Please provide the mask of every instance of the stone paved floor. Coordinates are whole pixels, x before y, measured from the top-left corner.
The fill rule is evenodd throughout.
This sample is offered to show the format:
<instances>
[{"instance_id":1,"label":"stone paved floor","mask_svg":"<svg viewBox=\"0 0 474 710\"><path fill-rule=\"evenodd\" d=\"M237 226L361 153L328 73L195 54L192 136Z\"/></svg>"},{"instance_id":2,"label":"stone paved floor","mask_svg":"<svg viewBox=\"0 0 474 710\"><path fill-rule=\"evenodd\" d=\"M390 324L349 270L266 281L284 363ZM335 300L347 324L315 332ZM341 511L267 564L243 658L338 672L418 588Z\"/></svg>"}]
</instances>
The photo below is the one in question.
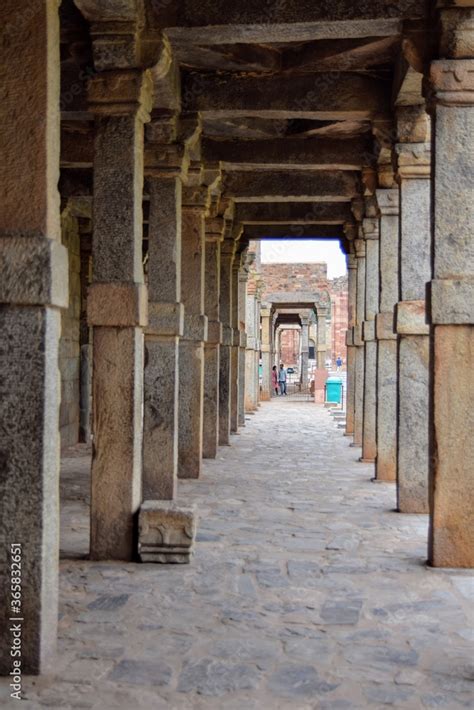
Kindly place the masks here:
<instances>
[{"instance_id":1,"label":"stone paved floor","mask_svg":"<svg viewBox=\"0 0 474 710\"><path fill-rule=\"evenodd\" d=\"M81 451L65 461L63 483L65 493L63 554L70 558L61 562L59 651L56 677L26 678L23 708L178 709L274 710L279 708L346 710L392 706L411 709L472 707L472 666L473 634L468 625L474 594L474 580L466 571L439 572L425 567L427 520L420 516L404 516L393 512L395 496L392 484L371 484L372 467L356 462L360 450L352 448L328 412L313 405L276 400L263 406L229 448L221 449L217 460L205 462L203 480L180 483L180 498L197 503L200 514L198 551L190 567L90 563L79 558L87 546L86 500L88 460ZM16 707L2 681L3 707Z\"/></svg>"}]
</instances>

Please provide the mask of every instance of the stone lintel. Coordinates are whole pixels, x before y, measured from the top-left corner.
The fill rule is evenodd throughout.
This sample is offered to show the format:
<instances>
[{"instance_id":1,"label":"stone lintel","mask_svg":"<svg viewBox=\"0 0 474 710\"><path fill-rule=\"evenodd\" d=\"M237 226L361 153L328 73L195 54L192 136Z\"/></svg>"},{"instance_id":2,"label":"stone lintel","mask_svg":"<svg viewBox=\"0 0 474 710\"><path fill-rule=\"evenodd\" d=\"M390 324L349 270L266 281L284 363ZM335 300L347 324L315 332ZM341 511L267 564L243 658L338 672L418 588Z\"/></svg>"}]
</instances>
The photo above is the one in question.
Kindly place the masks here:
<instances>
[{"instance_id":1,"label":"stone lintel","mask_svg":"<svg viewBox=\"0 0 474 710\"><path fill-rule=\"evenodd\" d=\"M259 225L245 225L243 234L248 240L271 238L276 239L280 238L285 239L300 239L304 238L313 239L339 239L343 238L342 225L326 224L309 225L307 224L289 224L267 225L261 224Z\"/></svg>"},{"instance_id":2,"label":"stone lintel","mask_svg":"<svg viewBox=\"0 0 474 710\"><path fill-rule=\"evenodd\" d=\"M360 323L359 325L355 325L353 328L353 345L357 347L361 347L364 343L362 336L362 326Z\"/></svg>"},{"instance_id":3,"label":"stone lintel","mask_svg":"<svg viewBox=\"0 0 474 710\"><path fill-rule=\"evenodd\" d=\"M362 333L364 342L368 342L376 340L375 333L375 321L371 320L363 321L362 328Z\"/></svg>"},{"instance_id":4,"label":"stone lintel","mask_svg":"<svg viewBox=\"0 0 474 710\"><path fill-rule=\"evenodd\" d=\"M88 324L92 326L117 327L126 327L145 326L148 321L148 309L147 288L144 284L129 282L112 282L110 283L94 283L89 286L87 300L87 314Z\"/></svg>"},{"instance_id":5,"label":"stone lintel","mask_svg":"<svg viewBox=\"0 0 474 710\"><path fill-rule=\"evenodd\" d=\"M383 312L376 315L376 336L377 340L397 340L397 335L394 331L394 314L391 310L390 312Z\"/></svg>"},{"instance_id":6,"label":"stone lintel","mask_svg":"<svg viewBox=\"0 0 474 710\"><path fill-rule=\"evenodd\" d=\"M325 203L321 202L241 202L236 205L235 220L243 224L264 224L268 225L281 223L292 224L347 224L348 229L352 218L350 203L336 202Z\"/></svg>"},{"instance_id":7,"label":"stone lintel","mask_svg":"<svg viewBox=\"0 0 474 710\"><path fill-rule=\"evenodd\" d=\"M446 324L461 325L474 324L474 277L469 278L449 279L436 279L431 282L431 322L436 325Z\"/></svg>"},{"instance_id":8,"label":"stone lintel","mask_svg":"<svg viewBox=\"0 0 474 710\"><path fill-rule=\"evenodd\" d=\"M474 105L474 59L455 59L451 60L444 59L431 62L430 69L430 82L437 102L442 105L452 105L457 106L470 105Z\"/></svg>"},{"instance_id":9,"label":"stone lintel","mask_svg":"<svg viewBox=\"0 0 474 710\"><path fill-rule=\"evenodd\" d=\"M221 343L223 339L223 327L221 322L213 320L208 320L208 324L207 343L214 345Z\"/></svg>"},{"instance_id":10,"label":"stone lintel","mask_svg":"<svg viewBox=\"0 0 474 710\"><path fill-rule=\"evenodd\" d=\"M148 325L145 332L147 336L179 337L183 335L184 329L184 305L180 303L151 302L148 305Z\"/></svg>"},{"instance_id":11,"label":"stone lintel","mask_svg":"<svg viewBox=\"0 0 474 710\"><path fill-rule=\"evenodd\" d=\"M402 301L397 304L395 312L396 324L396 332L400 335L429 335L430 331L430 327L426 320L426 302L423 300L417 300L415 301Z\"/></svg>"},{"instance_id":12,"label":"stone lintel","mask_svg":"<svg viewBox=\"0 0 474 710\"><path fill-rule=\"evenodd\" d=\"M377 201L381 215L384 216L397 216L399 213L399 188L390 188L388 189L377 189L376 192Z\"/></svg>"},{"instance_id":13,"label":"stone lintel","mask_svg":"<svg viewBox=\"0 0 474 710\"><path fill-rule=\"evenodd\" d=\"M208 319L206 315L189 314L185 313L184 318L184 326L182 338L185 340L206 342L208 335Z\"/></svg>"},{"instance_id":14,"label":"stone lintel","mask_svg":"<svg viewBox=\"0 0 474 710\"><path fill-rule=\"evenodd\" d=\"M38 237L0 236L0 302L5 304L49 306L67 309L69 296L68 289L68 249L55 240Z\"/></svg>"},{"instance_id":15,"label":"stone lintel","mask_svg":"<svg viewBox=\"0 0 474 710\"><path fill-rule=\"evenodd\" d=\"M431 145L428 143L400 143L395 146L397 157L397 163L398 175L403 179L429 179L431 175Z\"/></svg>"},{"instance_id":16,"label":"stone lintel","mask_svg":"<svg viewBox=\"0 0 474 710\"><path fill-rule=\"evenodd\" d=\"M169 563L181 564L190 562L196 535L197 517L194 508L185 508L172 501L145 500L141 505L139 515L138 553L142 562Z\"/></svg>"},{"instance_id":17,"label":"stone lintel","mask_svg":"<svg viewBox=\"0 0 474 710\"><path fill-rule=\"evenodd\" d=\"M379 220L375 218L364 218L362 224L363 233L366 240L378 240L380 235L379 230Z\"/></svg>"},{"instance_id":18,"label":"stone lintel","mask_svg":"<svg viewBox=\"0 0 474 710\"><path fill-rule=\"evenodd\" d=\"M136 113L145 121L149 120L152 103L153 81L150 71L129 69L125 70L109 71L95 75L90 81L88 87L88 96L91 110L94 114L116 116L127 116Z\"/></svg>"},{"instance_id":19,"label":"stone lintel","mask_svg":"<svg viewBox=\"0 0 474 710\"><path fill-rule=\"evenodd\" d=\"M230 326L223 325L222 328L222 337L221 344L225 346L231 346L233 342L233 328L229 327Z\"/></svg>"},{"instance_id":20,"label":"stone lintel","mask_svg":"<svg viewBox=\"0 0 474 710\"><path fill-rule=\"evenodd\" d=\"M346 330L346 344L348 347L352 347L355 345L354 340L354 329L353 327Z\"/></svg>"},{"instance_id":21,"label":"stone lintel","mask_svg":"<svg viewBox=\"0 0 474 710\"><path fill-rule=\"evenodd\" d=\"M238 202L289 201L349 202L352 198L360 194L361 188L360 178L357 172L331 171L263 171L250 172L246 171L237 171L226 174L223 182L225 194Z\"/></svg>"}]
</instances>

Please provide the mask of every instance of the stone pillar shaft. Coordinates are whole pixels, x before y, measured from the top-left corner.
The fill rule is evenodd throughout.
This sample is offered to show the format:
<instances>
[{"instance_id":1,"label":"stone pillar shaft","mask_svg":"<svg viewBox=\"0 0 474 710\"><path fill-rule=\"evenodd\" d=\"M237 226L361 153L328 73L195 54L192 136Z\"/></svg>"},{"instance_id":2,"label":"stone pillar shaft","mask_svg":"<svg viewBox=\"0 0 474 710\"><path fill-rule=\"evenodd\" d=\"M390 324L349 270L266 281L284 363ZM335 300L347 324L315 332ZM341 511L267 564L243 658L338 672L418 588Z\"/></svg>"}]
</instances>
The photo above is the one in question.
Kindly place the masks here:
<instances>
[{"instance_id":1,"label":"stone pillar shaft","mask_svg":"<svg viewBox=\"0 0 474 710\"><path fill-rule=\"evenodd\" d=\"M357 260L354 254L350 254L348 258L348 330L346 335L347 355L347 389L346 412L346 429L345 433L348 437L354 434L355 400L355 373L356 349L353 343L354 327L356 320L356 304L357 282Z\"/></svg>"},{"instance_id":2,"label":"stone pillar shaft","mask_svg":"<svg viewBox=\"0 0 474 710\"><path fill-rule=\"evenodd\" d=\"M309 354L309 317L306 315L302 315L301 317L301 371L300 378L302 390L305 391L308 389L308 376Z\"/></svg>"},{"instance_id":3,"label":"stone pillar shaft","mask_svg":"<svg viewBox=\"0 0 474 710\"><path fill-rule=\"evenodd\" d=\"M231 409L231 418L230 422L231 428L231 433L237 433L239 424L239 349L240 343L239 320L239 273L241 261L241 256L240 254L235 257L232 269L232 297L231 316L232 336L231 359L231 385L230 389Z\"/></svg>"},{"instance_id":4,"label":"stone pillar shaft","mask_svg":"<svg viewBox=\"0 0 474 710\"><path fill-rule=\"evenodd\" d=\"M233 239L227 237L221 245L221 277L220 300L220 318L223 330L220 352L219 378L219 445L230 445L231 411L231 373L232 321L232 291L233 263L235 256L235 243Z\"/></svg>"},{"instance_id":5,"label":"stone pillar shaft","mask_svg":"<svg viewBox=\"0 0 474 710\"><path fill-rule=\"evenodd\" d=\"M179 365L179 415L178 478L199 478L202 466L203 442L204 368L204 344L207 339L207 318L204 314L205 256L205 242L204 217L207 201L207 188L191 187L183 189L181 278L182 294L181 298L185 309L184 332L180 342Z\"/></svg>"},{"instance_id":6,"label":"stone pillar shaft","mask_svg":"<svg viewBox=\"0 0 474 710\"><path fill-rule=\"evenodd\" d=\"M245 396L246 374L246 347L247 343L246 324L246 304L248 276L248 269L244 266L240 269L239 276L239 282L238 295L239 301L238 305L239 317L239 379L238 383L239 393L238 416L238 422L239 426L245 426Z\"/></svg>"},{"instance_id":7,"label":"stone pillar shaft","mask_svg":"<svg viewBox=\"0 0 474 710\"><path fill-rule=\"evenodd\" d=\"M0 326L2 345L0 349L0 528L1 532L0 567L3 571L0 595L0 673L7 676L13 669L11 650L13 641L10 618L15 616L7 571L12 563L21 561L23 588L17 623L21 626L21 668L23 673L35 674L52 669L56 643L58 608L59 508L59 409L60 397L58 355L62 308L68 305L68 251L60 244L58 179L59 175L59 25L57 3L46 0L34 0L21 10L13 0L5 0L0 10L0 19L5 36L0 49L0 72L2 88L0 146L0 187L2 195L0 214Z\"/></svg>"},{"instance_id":8,"label":"stone pillar shaft","mask_svg":"<svg viewBox=\"0 0 474 710\"><path fill-rule=\"evenodd\" d=\"M150 202L148 280L149 302L149 324L146 330L145 344L143 473L143 496L145 500L173 499L176 495L178 463L178 404L179 382L179 339L183 332L183 307L181 303L181 182L179 178L159 178L149 177Z\"/></svg>"},{"instance_id":9,"label":"stone pillar shaft","mask_svg":"<svg viewBox=\"0 0 474 710\"><path fill-rule=\"evenodd\" d=\"M141 502L143 377L144 344L143 329L147 321L147 293L143 281L142 256L142 209L144 125L151 105L151 79L147 72L128 70L96 75L89 85L89 98L96 120L94 171L93 279L88 296L88 319L93 328L93 441L91 499L91 558L131 560L135 553L136 515Z\"/></svg>"},{"instance_id":10,"label":"stone pillar shaft","mask_svg":"<svg viewBox=\"0 0 474 710\"><path fill-rule=\"evenodd\" d=\"M428 499L430 406L429 375L430 349L429 326L426 322L426 289L431 277L431 206L430 143L406 143L397 145L400 191L400 301L397 305L396 325L399 336L398 355L398 441L397 464L397 506L399 511L405 513L427 513L429 509Z\"/></svg>"},{"instance_id":11,"label":"stone pillar shaft","mask_svg":"<svg viewBox=\"0 0 474 710\"><path fill-rule=\"evenodd\" d=\"M394 330L394 309L398 300L399 286L399 220L398 216L399 202L399 192L397 188L377 190L377 200L381 214L380 221L380 292L379 313L376 319L376 335L378 343L377 368L377 447L376 480L394 481L396 477L397 447L397 336Z\"/></svg>"},{"instance_id":12,"label":"stone pillar shaft","mask_svg":"<svg viewBox=\"0 0 474 710\"><path fill-rule=\"evenodd\" d=\"M365 319L363 325L363 336L365 352L364 389L363 439L362 444L362 462L374 462L377 454L376 435L377 378L377 343L375 337L375 318L378 312L379 300L379 239L378 219L365 218L363 222L363 230L366 241L366 267L365 290Z\"/></svg>"},{"instance_id":13,"label":"stone pillar shaft","mask_svg":"<svg viewBox=\"0 0 474 710\"><path fill-rule=\"evenodd\" d=\"M355 394L354 437L353 444L356 446L362 446L363 432L363 399L364 387L365 355L364 346L362 338L362 325L365 315L365 272L366 268L365 259L365 241L358 239L355 243L357 262L357 283L356 306L356 323L354 327L354 338L353 342L357 349L355 359Z\"/></svg>"},{"instance_id":14,"label":"stone pillar shaft","mask_svg":"<svg viewBox=\"0 0 474 710\"><path fill-rule=\"evenodd\" d=\"M261 309L262 331L262 341L261 345L262 357L262 385L261 400L270 400L272 395L272 385L271 374L273 362L272 357L272 334L273 328L271 310L263 305Z\"/></svg>"},{"instance_id":15,"label":"stone pillar shaft","mask_svg":"<svg viewBox=\"0 0 474 710\"><path fill-rule=\"evenodd\" d=\"M474 93L472 79L474 72L472 21L472 9L457 9L459 26L450 26L442 37L449 59L432 62L430 76L436 102L435 110L434 163L435 167L433 251L434 255L434 277L431 283L431 319L434 329L432 377L433 387L433 439L430 504L429 561L436 567L474 567L474 486L472 472L474 457L474 438L472 434L472 403L474 399L474 244L473 236L474 212L474 163L470 147L474 130Z\"/></svg>"},{"instance_id":16,"label":"stone pillar shaft","mask_svg":"<svg viewBox=\"0 0 474 710\"><path fill-rule=\"evenodd\" d=\"M219 369L220 343L222 339L222 326L219 318L220 310L220 295L221 241L223 225L223 220L213 220L212 223L206 224L206 269L205 309L208 320L208 339L205 345L204 354L204 389L203 458L216 458L219 436Z\"/></svg>"}]
</instances>

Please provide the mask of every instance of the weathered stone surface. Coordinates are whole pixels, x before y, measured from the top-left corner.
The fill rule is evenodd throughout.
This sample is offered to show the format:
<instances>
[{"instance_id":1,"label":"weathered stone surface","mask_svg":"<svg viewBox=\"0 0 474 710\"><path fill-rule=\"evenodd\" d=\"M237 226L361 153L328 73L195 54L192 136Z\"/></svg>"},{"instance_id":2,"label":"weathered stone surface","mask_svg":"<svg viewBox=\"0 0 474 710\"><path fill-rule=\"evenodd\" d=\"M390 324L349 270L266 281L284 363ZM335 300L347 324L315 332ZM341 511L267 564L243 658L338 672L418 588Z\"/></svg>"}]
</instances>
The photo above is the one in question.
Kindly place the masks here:
<instances>
[{"instance_id":1,"label":"weathered stone surface","mask_svg":"<svg viewBox=\"0 0 474 710\"><path fill-rule=\"evenodd\" d=\"M272 202L251 202L249 203L237 203L235 211L235 221L244 224L262 224L269 225L282 223L290 225L299 224L343 224L352 220L352 214L348 203L331 203L327 204L322 202L310 203Z\"/></svg>"},{"instance_id":2,"label":"weathered stone surface","mask_svg":"<svg viewBox=\"0 0 474 710\"><path fill-rule=\"evenodd\" d=\"M198 341L181 339L179 348L179 427L178 440L179 444L178 463L178 478L198 478L201 472L202 464L203 426L204 367L204 342Z\"/></svg>"},{"instance_id":3,"label":"weathered stone surface","mask_svg":"<svg viewBox=\"0 0 474 710\"><path fill-rule=\"evenodd\" d=\"M395 329L397 334L406 336L415 335L423 335L428 336L430 332L430 327L426 320L426 304L425 300L418 300L414 301L404 301L400 302L396 305L395 320Z\"/></svg>"},{"instance_id":4,"label":"weathered stone surface","mask_svg":"<svg viewBox=\"0 0 474 710\"><path fill-rule=\"evenodd\" d=\"M392 481L396 480L397 438L397 340L379 340L378 345L377 372L377 447L376 480Z\"/></svg>"},{"instance_id":5,"label":"weathered stone surface","mask_svg":"<svg viewBox=\"0 0 474 710\"><path fill-rule=\"evenodd\" d=\"M434 324L456 324L465 325L467 324L474 325L474 273L466 278L452 279L436 279L431 282L431 322ZM467 266L466 270L470 268Z\"/></svg>"},{"instance_id":6,"label":"weathered stone surface","mask_svg":"<svg viewBox=\"0 0 474 710\"><path fill-rule=\"evenodd\" d=\"M224 181L224 188L227 195L234 198L238 202L287 201L304 200L310 202L348 202L360 192L360 183L357 173L337 171L332 172L314 171L287 172L283 171L264 171L256 172L236 171L227 174Z\"/></svg>"},{"instance_id":7,"label":"weathered stone surface","mask_svg":"<svg viewBox=\"0 0 474 710\"><path fill-rule=\"evenodd\" d=\"M401 338L399 343L398 370L399 381L398 388L398 439L397 480L397 508L404 513L428 513L429 440L429 363L430 349L429 338L421 335Z\"/></svg>"},{"instance_id":8,"label":"weathered stone surface","mask_svg":"<svg viewBox=\"0 0 474 710\"><path fill-rule=\"evenodd\" d=\"M215 458L217 451L219 435L219 369L220 371L219 359L220 345L216 343L206 343L204 350L204 391L203 414L203 458Z\"/></svg>"},{"instance_id":9,"label":"weathered stone surface","mask_svg":"<svg viewBox=\"0 0 474 710\"><path fill-rule=\"evenodd\" d=\"M88 323L93 326L126 327L147 325L148 315L148 296L146 286L142 283L123 283L114 282L110 283L92 283L88 289L87 308Z\"/></svg>"},{"instance_id":10,"label":"weathered stone surface","mask_svg":"<svg viewBox=\"0 0 474 710\"><path fill-rule=\"evenodd\" d=\"M433 466L431 487L432 503L429 559L434 566L459 567L474 567L474 549L473 528L470 522L474 500L474 489L471 473L474 456L472 434L468 425L474 389L474 380L471 370L465 366L474 358L474 338L472 326L436 326L434 340L434 417L436 456Z\"/></svg>"},{"instance_id":11,"label":"weathered stone surface","mask_svg":"<svg viewBox=\"0 0 474 710\"><path fill-rule=\"evenodd\" d=\"M290 238L295 239L300 239L304 238L313 239L341 239L343 235L342 225L320 224L311 225L291 224L281 224L277 225L273 224L267 225L261 224L259 225L245 225L243 234L248 240L261 239L274 239L281 238L286 239Z\"/></svg>"},{"instance_id":12,"label":"weathered stone surface","mask_svg":"<svg viewBox=\"0 0 474 710\"><path fill-rule=\"evenodd\" d=\"M377 343L374 341L366 341L364 357L365 362L364 381L363 425L362 448L362 461L375 461L377 453L376 436L376 417L377 395Z\"/></svg>"},{"instance_id":13,"label":"weathered stone surface","mask_svg":"<svg viewBox=\"0 0 474 710\"><path fill-rule=\"evenodd\" d=\"M132 560L134 553L133 547L135 519L141 500L143 377L143 334L140 328L127 328L95 327L93 335L93 420L94 443L91 479L91 558Z\"/></svg>"},{"instance_id":14,"label":"weathered stone surface","mask_svg":"<svg viewBox=\"0 0 474 710\"><path fill-rule=\"evenodd\" d=\"M193 553L193 546L196 534L196 527L197 523L194 508L183 508L173 502L166 502L150 500L145 500L140 507L139 520L138 552L142 562L175 563L188 563Z\"/></svg>"}]
</instances>

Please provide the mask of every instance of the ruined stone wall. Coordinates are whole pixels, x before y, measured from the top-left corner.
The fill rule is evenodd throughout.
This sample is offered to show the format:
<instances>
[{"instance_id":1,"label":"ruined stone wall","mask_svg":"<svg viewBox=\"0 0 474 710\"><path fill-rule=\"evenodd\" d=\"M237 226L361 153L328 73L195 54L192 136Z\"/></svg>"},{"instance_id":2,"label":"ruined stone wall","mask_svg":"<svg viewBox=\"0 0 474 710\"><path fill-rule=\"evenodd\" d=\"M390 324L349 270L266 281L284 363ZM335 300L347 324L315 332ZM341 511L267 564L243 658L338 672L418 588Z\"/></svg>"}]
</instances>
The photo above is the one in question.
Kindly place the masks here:
<instances>
[{"instance_id":1,"label":"ruined stone wall","mask_svg":"<svg viewBox=\"0 0 474 710\"><path fill-rule=\"evenodd\" d=\"M299 356L300 344L299 340L300 336L299 331L295 329L288 329L281 332L281 351L280 360L287 366L294 366L299 364Z\"/></svg>"},{"instance_id":2,"label":"ruined stone wall","mask_svg":"<svg viewBox=\"0 0 474 710\"><path fill-rule=\"evenodd\" d=\"M327 288L328 283L327 274L327 265L324 263L295 263L291 264L277 263L262 263L260 269L261 276L264 283L264 289L262 297L265 301L265 294L280 292L316 292Z\"/></svg>"},{"instance_id":3,"label":"ruined stone wall","mask_svg":"<svg viewBox=\"0 0 474 710\"><path fill-rule=\"evenodd\" d=\"M60 426L61 448L77 444L79 433L79 416L80 406L79 402L80 382L80 324L81 302L80 267L80 238L77 221L67 207L62 214L61 221L63 245L67 247L69 258L69 308L62 311L61 322L62 327L59 351L59 365L61 381Z\"/></svg>"}]
</instances>

